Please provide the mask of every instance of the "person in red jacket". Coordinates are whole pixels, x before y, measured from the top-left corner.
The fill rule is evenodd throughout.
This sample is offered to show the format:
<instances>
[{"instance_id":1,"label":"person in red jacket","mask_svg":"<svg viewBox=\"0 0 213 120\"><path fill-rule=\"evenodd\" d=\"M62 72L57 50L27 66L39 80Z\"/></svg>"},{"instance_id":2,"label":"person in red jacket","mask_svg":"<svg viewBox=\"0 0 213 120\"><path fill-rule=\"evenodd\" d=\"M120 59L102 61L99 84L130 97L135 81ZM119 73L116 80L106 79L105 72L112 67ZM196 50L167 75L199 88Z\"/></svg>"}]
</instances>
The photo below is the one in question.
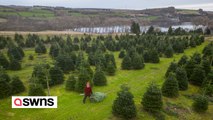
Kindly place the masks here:
<instances>
[{"instance_id":1,"label":"person in red jacket","mask_svg":"<svg viewBox=\"0 0 213 120\"><path fill-rule=\"evenodd\" d=\"M86 85L84 89L84 96L83 103L87 102L86 101L86 98L91 96L92 92L92 91L89 81L86 83Z\"/></svg>"}]
</instances>

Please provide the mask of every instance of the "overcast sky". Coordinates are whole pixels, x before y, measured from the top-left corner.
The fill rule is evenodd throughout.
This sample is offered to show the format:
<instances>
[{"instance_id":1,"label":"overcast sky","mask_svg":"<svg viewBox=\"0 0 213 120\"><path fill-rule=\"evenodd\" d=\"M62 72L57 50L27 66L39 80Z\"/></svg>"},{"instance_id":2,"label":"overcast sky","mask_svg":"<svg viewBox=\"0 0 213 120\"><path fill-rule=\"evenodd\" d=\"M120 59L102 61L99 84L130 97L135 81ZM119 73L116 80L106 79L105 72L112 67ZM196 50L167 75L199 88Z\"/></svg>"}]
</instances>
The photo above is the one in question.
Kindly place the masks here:
<instances>
[{"instance_id":1,"label":"overcast sky","mask_svg":"<svg viewBox=\"0 0 213 120\"><path fill-rule=\"evenodd\" d=\"M60 6L74 8L105 8L124 9L136 9L141 10L139 9L153 8L157 8L164 7L173 6L177 8L192 9L197 9L201 8L205 10L213 11L213 0L0 0L0 5L20 5L31 6L35 5L50 6Z\"/></svg>"}]
</instances>

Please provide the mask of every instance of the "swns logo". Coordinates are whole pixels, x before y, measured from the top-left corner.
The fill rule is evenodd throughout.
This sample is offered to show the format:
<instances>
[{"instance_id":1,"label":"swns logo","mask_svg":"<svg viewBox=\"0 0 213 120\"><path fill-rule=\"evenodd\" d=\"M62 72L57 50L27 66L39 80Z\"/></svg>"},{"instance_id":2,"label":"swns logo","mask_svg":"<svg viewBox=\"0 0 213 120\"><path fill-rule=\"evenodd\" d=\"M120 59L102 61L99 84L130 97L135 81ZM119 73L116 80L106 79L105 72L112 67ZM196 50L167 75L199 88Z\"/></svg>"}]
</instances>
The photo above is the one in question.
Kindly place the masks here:
<instances>
[{"instance_id":1,"label":"swns logo","mask_svg":"<svg viewBox=\"0 0 213 120\"><path fill-rule=\"evenodd\" d=\"M12 108L57 108L57 96L35 96L37 97L33 96L12 96Z\"/></svg>"}]
</instances>

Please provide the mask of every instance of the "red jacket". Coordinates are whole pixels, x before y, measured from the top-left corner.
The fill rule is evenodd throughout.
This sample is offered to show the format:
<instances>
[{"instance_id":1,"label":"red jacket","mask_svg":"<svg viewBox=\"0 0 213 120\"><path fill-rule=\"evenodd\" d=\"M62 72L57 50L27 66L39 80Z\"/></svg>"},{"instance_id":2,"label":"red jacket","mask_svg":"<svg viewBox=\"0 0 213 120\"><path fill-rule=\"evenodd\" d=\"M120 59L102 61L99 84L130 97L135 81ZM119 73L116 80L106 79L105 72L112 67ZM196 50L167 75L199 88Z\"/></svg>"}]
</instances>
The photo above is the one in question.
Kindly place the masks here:
<instances>
[{"instance_id":1,"label":"red jacket","mask_svg":"<svg viewBox=\"0 0 213 120\"><path fill-rule=\"evenodd\" d=\"M92 91L91 87L85 87L84 91L85 95L86 96L90 96L92 93Z\"/></svg>"}]
</instances>

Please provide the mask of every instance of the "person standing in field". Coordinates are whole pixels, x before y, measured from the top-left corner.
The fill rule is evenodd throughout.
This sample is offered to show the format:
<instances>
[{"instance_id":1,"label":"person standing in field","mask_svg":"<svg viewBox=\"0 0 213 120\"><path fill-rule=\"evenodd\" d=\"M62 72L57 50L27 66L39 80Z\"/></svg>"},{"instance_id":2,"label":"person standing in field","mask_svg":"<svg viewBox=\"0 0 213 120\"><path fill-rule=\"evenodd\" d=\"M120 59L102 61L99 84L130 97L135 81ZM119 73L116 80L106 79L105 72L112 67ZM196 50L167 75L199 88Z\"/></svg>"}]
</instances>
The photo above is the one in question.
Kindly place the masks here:
<instances>
[{"instance_id":1,"label":"person standing in field","mask_svg":"<svg viewBox=\"0 0 213 120\"><path fill-rule=\"evenodd\" d=\"M86 84L86 85L84 89L84 94L83 103L87 102L86 101L86 98L91 96L92 92L92 89L90 85L89 80Z\"/></svg>"}]
</instances>

